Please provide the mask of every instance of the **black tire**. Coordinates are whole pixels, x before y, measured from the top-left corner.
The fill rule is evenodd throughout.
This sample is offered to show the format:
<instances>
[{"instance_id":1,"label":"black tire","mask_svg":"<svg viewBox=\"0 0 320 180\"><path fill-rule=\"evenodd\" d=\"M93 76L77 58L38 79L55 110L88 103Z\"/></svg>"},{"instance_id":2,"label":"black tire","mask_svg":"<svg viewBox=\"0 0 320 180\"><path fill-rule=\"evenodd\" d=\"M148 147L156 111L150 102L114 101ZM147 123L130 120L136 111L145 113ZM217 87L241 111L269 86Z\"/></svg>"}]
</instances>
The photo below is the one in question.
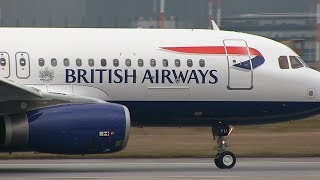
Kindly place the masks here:
<instances>
[{"instance_id":1,"label":"black tire","mask_svg":"<svg viewBox=\"0 0 320 180\"><path fill-rule=\"evenodd\" d=\"M226 152L223 152L217 155L217 157L215 159L215 165L220 169L230 169L234 167L236 163L236 158L234 154L228 151L224 151Z\"/></svg>"},{"instance_id":2,"label":"black tire","mask_svg":"<svg viewBox=\"0 0 320 180\"><path fill-rule=\"evenodd\" d=\"M1 116L0 119L0 147L1 149L4 145L6 136L6 131L5 122L3 116Z\"/></svg>"},{"instance_id":3,"label":"black tire","mask_svg":"<svg viewBox=\"0 0 320 180\"><path fill-rule=\"evenodd\" d=\"M218 169L223 169L223 167L218 158L220 156L218 155L214 160L216 167L220 168Z\"/></svg>"}]
</instances>

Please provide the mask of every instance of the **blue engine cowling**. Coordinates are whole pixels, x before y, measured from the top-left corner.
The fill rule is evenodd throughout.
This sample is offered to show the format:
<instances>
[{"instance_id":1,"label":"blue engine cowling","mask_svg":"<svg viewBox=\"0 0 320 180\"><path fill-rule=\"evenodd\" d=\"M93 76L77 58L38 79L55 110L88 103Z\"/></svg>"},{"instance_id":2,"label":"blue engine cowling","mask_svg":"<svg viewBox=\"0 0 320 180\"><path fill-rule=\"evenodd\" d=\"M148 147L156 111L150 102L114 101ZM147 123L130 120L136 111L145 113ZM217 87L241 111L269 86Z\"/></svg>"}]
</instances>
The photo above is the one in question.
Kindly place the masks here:
<instances>
[{"instance_id":1,"label":"blue engine cowling","mask_svg":"<svg viewBox=\"0 0 320 180\"><path fill-rule=\"evenodd\" d=\"M64 154L81 154L104 153L120 151L125 148L128 140L130 125L130 117L129 110L124 106L111 103L101 103L97 104L64 105L40 109L31 111L24 114L5 116L0 124L4 127L5 131L1 136L2 141L2 149L9 151L16 150L30 150L40 152Z\"/></svg>"}]
</instances>

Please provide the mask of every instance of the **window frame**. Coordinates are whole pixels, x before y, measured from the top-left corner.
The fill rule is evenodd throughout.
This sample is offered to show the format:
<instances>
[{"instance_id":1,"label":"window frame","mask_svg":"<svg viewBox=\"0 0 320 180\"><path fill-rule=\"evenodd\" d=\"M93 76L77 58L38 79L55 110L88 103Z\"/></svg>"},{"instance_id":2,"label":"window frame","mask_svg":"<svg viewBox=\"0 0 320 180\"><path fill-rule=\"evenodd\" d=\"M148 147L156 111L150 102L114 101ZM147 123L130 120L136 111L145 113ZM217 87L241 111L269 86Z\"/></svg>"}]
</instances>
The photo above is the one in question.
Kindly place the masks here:
<instances>
[{"instance_id":1,"label":"window frame","mask_svg":"<svg viewBox=\"0 0 320 180\"><path fill-rule=\"evenodd\" d=\"M204 59L200 59L199 62L199 66L201 67L205 67L206 65L206 63Z\"/></svg>"},{"instance_id":2,"label":"window frame","mask_svg":"<svg viewBox=\"0 0 320 180\"><path fill-rule=\"evenodd\" d=\"M310 68L306 62L299 56L296 56L296 58L305 66L303 67Z\"/></svg>"},{"instance_id":3,"label":"window frame","mask_svg":"<svg viewBox=\"0 0 320 180\"><path fill-rule=\"evenodd\" d=\"M27 63L26 64L26 59L23 57L19 59L19 63L21 67L25 67ZM22 63L23 62L25 63Z\"/></svg>"},{"instance_id":4,"label":"window frame","mask_svg":"<svg viewBox=\"0 0 320 180\"><path fill-rule=\"evenodd\" d=\"M163 67L168 67L169 65L169 63L168 59L163 59L162 62Z\"/></svg>"},{"instance_id":5,"label":"window frame","mask_svg":"<svg viewBox=\"0 0 320 180\"><path fill-rule=\"evenodd\" d=\"M191 68L192 66L193 68L193 60L191 59L187 59L187 66Z\"/></svg>"},{"instance_id":6,"label":"window frame","mask_svg":"<svg viewBox=\"0 0 320 180\"><path fill-rule=\"evenodd\" d=\"M0 66L6 66L7 63L5 58L0 58Z\"/></svg>"},{"instance_id":7,"label":"window frame","mask_svg":"<svg viewBox=\"0 0 320 180\"><path fill-rule=\"evenodd\" d=\"M88 61L89 68L90 67L94 67L95 63L93 58L89 58Z\"/></svg>"},{"instance_id":8,"label":"window frame","mask_svg":"<svg viewBox=\"0 0 320 180\"><path fill-rule=\"evenodd\" d=\"M120 64L119 59L113 59L113 66L115 67L119 67Z\"/></svg>"},{"instance_id":9,"label":"window frame","mask_svg":"<svg viewBox=\"0 0 320 180\"><path fill-rule=\"evenodd\" d=\"M175 63L174 61L175 67L181 67L181 60L179 59L175 59Z\"/></svg>"},{"instance_id":10,"label":"window frame","mask_svg":"<svg viewBox=\"0 0 320 180\"><path fill-rule=\"evenodd\" d=\"M157 64L155 59L150 59L150 66L152 67L156 67L156 63Z\"/></svg>"},{"instance_id":11,"label":"window frame","mask_svg":"<svg viewBox=\"0 0 320 180\"><path fill-rule=\"evenodd\" d=\"M278 59L278 64L280 69L290 69L291 65L289 60L288 57L289 56L280 56ZM281 58L286 58L286 64L281 64L280 59ZM286 65L286 67L282 67L282 65Z\"/></svg>"},{"instance_id":12,"label":"window frame","mask_svg":"<svg viewBox=\"0 0 320 180\"><path fill-rule=\"evenodd\" d=\"M102 67L106 67L107 65L107 60L103 58L100 60L100 63Z\"/></svg>"},{"instance_id":13,"label":"window frame","mask_svg":"<svg viewBox=\"0 0 320 180\"><path fill-rule=\"evenodd\" d=\"M68 58L64 58L63 63L63 64L65 67L69 67L70 65L70 60Z\"/></svg>"},{"instance_id":14,"label":"window frame","mask_svg":"<svg viewBox=\"0 0 320 180\"><path fill-rule=\"evenodd\" d=\"M295 56L289 56L288 60L289 59L291 69L299 69L304 67L304 64L299 60L300 59ZM298 67L293 67L292 59L293 57L295 61L299 63L298 64L302 65Z\"/></svg>"},{"instance_id":15,"label":"window frame","mask_svg":"<svg viewBox=\"0 0 320 180\"><path fill-rule=\"evenodd\" d=\"M131 59L126 59L125 62L126 67L131 67L132 63Z\"/></svg>"},{"instance_id":16,"label":"window frame","mask_svg":"<svg viewBox=\"0 0 320 180\"><path fill-rule=\"evenodd\" d=\"M52 67L56 67L58 64L58 62L56 58L51 58L51 59L50 63Z\"/></svg>"},{"instance_id":17,"label":"window frame","mask_svg":"<svg viewBox=\"0 0 320 180\"><path fill-rule=\"evenodd\" d=\"M138 65L139 67L143 67L144 65L144 60L142 59L138 59Z\"/></svg>"},{"instance_id":18,"label":"window frame","mask_svg":"<svg viewBox=\"0 0 320 180\"><path fill-rule=\"evenodd\" d=\"M82 65L82 59L81 58L77 58L76 61L76 65L77 67L81 67Z\"/></svg>"},{"instance_id":19,"label":"window frame","mask_svg":"<svg viewBox=\"0 0 320 180\"><path fill-rule=\"evenodd\" d=\"M45 66L45 62L44 58L39 58L38 61L38 65L41 67Z\"/></svg>"}]
</instances>

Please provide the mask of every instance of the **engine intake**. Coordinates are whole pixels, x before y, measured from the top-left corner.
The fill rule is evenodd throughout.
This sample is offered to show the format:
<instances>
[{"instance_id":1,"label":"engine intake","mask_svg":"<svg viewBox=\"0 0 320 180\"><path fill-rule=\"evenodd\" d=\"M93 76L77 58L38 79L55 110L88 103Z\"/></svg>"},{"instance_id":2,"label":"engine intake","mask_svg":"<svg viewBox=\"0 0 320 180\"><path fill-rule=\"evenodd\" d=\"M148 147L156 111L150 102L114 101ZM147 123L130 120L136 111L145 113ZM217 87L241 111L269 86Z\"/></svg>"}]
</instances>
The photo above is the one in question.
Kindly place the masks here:
<instances>
[{"instance_id":1,"label":"engine intake","mask_svg":"<svg viewBox=\"0 0 320 180\"><path fill-rule=\"evenodd\" d=\"M128 109L124 106L111 103L103 103L99 104L89 104L67 105L58 106L35 110L26 113L3 116L0 120L0 148L4 151L19 151L28 150L40 152L63 154L81 154L104 153L120 151L126 147L128 141L130 126L130 114Z\"/></svg>"}]
</instances>

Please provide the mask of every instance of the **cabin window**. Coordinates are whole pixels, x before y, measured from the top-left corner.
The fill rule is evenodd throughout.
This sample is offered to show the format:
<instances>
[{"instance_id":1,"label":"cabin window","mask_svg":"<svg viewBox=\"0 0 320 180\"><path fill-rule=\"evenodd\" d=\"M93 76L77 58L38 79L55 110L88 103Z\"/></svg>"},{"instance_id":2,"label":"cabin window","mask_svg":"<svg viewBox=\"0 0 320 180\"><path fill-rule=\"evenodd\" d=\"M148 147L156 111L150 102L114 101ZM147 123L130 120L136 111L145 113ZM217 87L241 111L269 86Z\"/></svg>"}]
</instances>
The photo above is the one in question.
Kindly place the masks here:
<instances>
[{"instance_id":1,"label":"cabin window","mask_svg":"<svg viewBox=\"0 0 320 180\"><path fill-rule=\"evenodd\" d=\"M0 61L1 66L6 66L6 59L5 58L1 58Z\"/></svg>"},{"instance_id":2,"label":"cabin window","mask_svg":"<svg viewBox=\"0 0 320 180\"><path fill-rule=\"evenodd\" d=\"M76 64L78 67L82 66L82 60L79 58L76 59Z\"/></svg>"},{"instance_id":3,"label":"cabin window","mask_svg":"<svg viewBox=\"0 0 320 180\"><path fill-rule=\"evenodd\" d=\"M70 63L68 58L65 58L63 62L65 64L63 65L67 67L71 64Z\"/></svg>"},{"instance_id":4,"label":"cabin window","mask_svg":"<svg viewBox=\"0 0 320 180\"><path fill-rule=\"evenodd\" d=\"M163 67L168 67L168 60L167 59L163 59L162 63L163 65Z\"/></svg>"},{"instance_id":5,"label":"cabin window","mask_svg":"<svg viewBox=\"0 0 320 180\"><path fill-rule=\"evenodd\" d=\"M125 63L127 67L131 67L131 60L130 59L126 59Z\"/></svg>"},{"instance_id":6,"label":"cabin window","mask_svg":"<svg viewBox=\"0 0 320 180\"><path fill-rule=\"evenodd\" d=\"M156 65L156 60L155 59L151 59L150 62L151 67L155 67Z\"/></svg>"},{"instance_id":7,"label":"cabin window","mask_svg":"<svg viewBox=\"0 0 320 180\"><path fill-rule=\"evenodd\" d=\"M281 69L289 69L289 64L287 56L280 56L278 60L279 61L279 65Z\"/></svg>"},{"instance_id":8,"label":"cabin window","mask_svg":"<svg viewBox=\"0 0 320 180\"><path fill-rule=\"evenodd\" d=\"M181 65L181 63L179 59L175 59L175 65L176 67L180 67Z\"/></svg>"},{"instance_id":9,"label":"cabin window","mask_svg":"<svg viewBox=\"0 0 320 180\"><path fill-rule=\"evenodd\" d=\"M21 58L20 61L20 66L25 66L26 64L26 59L25 58Z\"/></svg>"},{"instance_id":10,"label":"cabin window","mask_svg":"<svg viewBox=\"0 0 320 180\"><path fill-rule=\"evenodd\" d=\"M113 61L113 65L116 67L120 66L119 65L119 60L118 59L114 59Z\"/></svg>"},{"instance_id":11,"label":"cabin window","mask_svg":"<svg viewBox=\"0 0 320 180\"><path fill-rule=\"evenodd\" d=\"M193 61L190 59L187 60L187 65L188 67L192 67L193 65Z\"/></svg>"},{"instance_id":12,"label":"cabin window","mask_svg":"<svg viewBox=\"0 0 320 180\"><path fill-rule=\"evenodd\" d=\"M305 67L309 68L309 66L298 56L295 57L303 64L304 68Z\"/></svg>"},{"instance_id":13,"label":"cabin window","mask_svg":"<svg viewBox=\"0 0 320 180\"><path fill-rule=\"evenodd\" d=\"M296 58L298 57L292 56L289 57L291 66L292 69L297 69L305 66Z\"/></svg>"},{"instance_id":14,"label":"cabin window","mask_svg":"<svg viewBox=\"0 0 320 180\"><path fill-rule=\"evenodd\" d=\"M205 60L204 59L200 59L199 62L200 67L205 67Z\"/></svg>"},{"instance_id":15,"label":"cabin window","mask_svg":"<svg viewBox=\"0 0 320 180\"><path fill-rule=\"evenodd\" d=\"M88 61L88 63L90 67L94 66L94 59L90 58Z\"/></svg>"},{"instance_id":16,"label":"cabin window","mask_svg":"<svg viewBox=\"0 0 320 180\"><path fill-rule=\"evenodd\" d=\"M51 64L53 67L57 66L57 59L53 58L51 60Z\"/></svg>"},{"instance_id":17,"label":"cabin window","mask_svg":"<svg viewBox=\"0 0 320 180\"><path fill-rule=\"evenodd\" d=\"M144 65L143 59L138 59L138 65L139 67L143 67Z\"/></svg>"},{"instance_id":18,"label":"cabin window","mask_svg":"<svg viewBox=\"0 0 320 180\"><path fill-rule=\"evenodd\" d=\"M44 66L45 64L45 62L43 58L41 58L38 60L39 66Z\"/></svg>"},{"instance_id":19,"label":"cabin window","mask_svg":"<svg viewBox=\"0 0 320 180\"><path fill-rule=\"evenodd\" d=\"M107 64L107 63L106 59L101 59L101 66L105 67Z\"/></svg>"}]
</instances>

